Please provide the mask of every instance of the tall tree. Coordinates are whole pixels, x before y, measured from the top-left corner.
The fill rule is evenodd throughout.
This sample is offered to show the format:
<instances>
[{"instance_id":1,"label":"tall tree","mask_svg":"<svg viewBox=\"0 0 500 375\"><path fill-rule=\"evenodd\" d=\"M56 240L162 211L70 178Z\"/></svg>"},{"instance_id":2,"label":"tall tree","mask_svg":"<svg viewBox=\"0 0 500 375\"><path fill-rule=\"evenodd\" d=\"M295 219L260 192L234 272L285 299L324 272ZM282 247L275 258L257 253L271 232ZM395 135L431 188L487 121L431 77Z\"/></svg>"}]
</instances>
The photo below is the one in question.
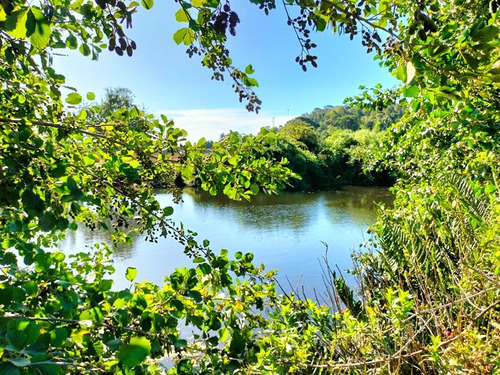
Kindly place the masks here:
<instances>
[{"instance_id":1,"label":"tall tree","mask_svg":"<svg viewBox=\"0 0 500 375\"><path fill-rule=\"evenodd\" d=\"M104 117L111 115L114 112L121 108L130 109L136 105L134 98L134 95L131 90L126 88L120 87L114 88L106 88L105 91L104 97L99 105L100 115Z\"/></svg>"}]
</instances>

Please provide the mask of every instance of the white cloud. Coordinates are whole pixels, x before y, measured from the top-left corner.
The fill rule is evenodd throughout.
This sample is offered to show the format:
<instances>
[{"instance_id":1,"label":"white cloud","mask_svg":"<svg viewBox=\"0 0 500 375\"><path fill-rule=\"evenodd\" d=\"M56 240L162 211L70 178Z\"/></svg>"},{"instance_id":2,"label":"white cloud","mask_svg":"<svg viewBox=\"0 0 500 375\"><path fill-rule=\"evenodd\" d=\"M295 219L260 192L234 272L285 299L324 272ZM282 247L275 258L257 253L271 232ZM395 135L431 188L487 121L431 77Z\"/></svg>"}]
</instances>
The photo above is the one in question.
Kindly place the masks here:
<instances>
[{"instance_id":1,"label":"white cloud","mask_svg":"<svg viewBox=\"0 0 500 375\"><path fill-rule=\"evenodd\" d=\"M279 126L295 116L275 116L271 113L262 112L258 115L254 113L250 113L242 109L192 109L188 110L164 110L156 111L156 115L164 114L167 118L174 120L176 127L184 129L188 132L188 139L194 141L204 137L208 140L217 140L222 133L226 133L232 130L247 134L251 133L256 134L261 127L270 126Z\"/></svg>"}]
</instances>

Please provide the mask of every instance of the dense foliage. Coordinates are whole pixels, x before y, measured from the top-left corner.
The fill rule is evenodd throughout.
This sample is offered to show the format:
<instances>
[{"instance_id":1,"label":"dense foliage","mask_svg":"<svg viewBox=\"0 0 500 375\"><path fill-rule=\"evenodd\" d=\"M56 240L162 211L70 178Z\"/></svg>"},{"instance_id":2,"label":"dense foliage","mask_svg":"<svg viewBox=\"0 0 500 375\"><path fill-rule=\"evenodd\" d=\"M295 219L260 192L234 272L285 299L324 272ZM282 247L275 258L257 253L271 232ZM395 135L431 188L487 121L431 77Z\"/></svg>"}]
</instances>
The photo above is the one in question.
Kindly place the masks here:
<instances>
[{"instance_id":1,"label":"dense foliage","mask_svg":"<svg viewBox=\"0 0 500 375\"><path fill-rule=\"evenodd\" d=\"M386 131L382 130L399 121L404 107L400 105L392 105L382 111L375 109L352 108L341 106L334 107L328 106L321 110L317 108L312 112L290 121L277 131L278 135L282 139L280 152L273 152L273 156L284 156L289 162L289 167L302 178L299 182L292 181L290 189L303 190L330 189L345 185L365 185L388 186L394 184L396 172L384 163L391 146L386 141Z\"/></svg>"},{"instance_id":2,"label":"dense foliage","mask_svg":"<svg viewBox=\"0 0 500 375\"><path fill-rule=\"evenodd\" d=\"M301 52L296 61L304 68L317 65L310 29L329 30L353 37L361 33L363 43L404 84L399 90L367 92L352 101L362 107L384 108L408 98L409 106L399 123L389 129L391 145L386 160L402 177L397 184L395 209L381 213L370 247L357 257L356 273L360 281L359 296L328 266L331 307L288 295L276 295L271 273L252 265L252 255L236 253L232 261L224 250L218 256L209 249L209 241L197 242L192 232L167 220L173 208L159 206L152 193L151 180L161 178L175 190L174 176L180 171L186 179L199 177L203 188L214 193L221 191L236 199L282 188L291 171L270 159L265 142L279 142L277 134L265 131L253 139L230 135L207 151L204 142L180 144L185 133L165 118L156 119L135 107L117 111L93 123L86 109L65 111L60 89L65 79L50 67L50 52L62 48L80 49L81 54L95 58L104 48L131 56L137 46L126 35L121 25L132 26L132 15L140 5L150 10L153 0L142 0L141 4L110 0L92 2L52 0L33 4L19 0L0 3L1 104L0 109L0 230L2 236L0 294L0 371L7 374L36 373L160 373L160 359L172 361L169 373L390 373L490 373L499 372L498 347L500 343L500 228L498 127L500 114L500 44L497 0L374 0L282 1L289 25L296 31ZM57 242L79 222L92 227L114 226L116 242L127 239L126 229L147 232L151 240L167 234L181 242L194 262L192 269L181 269L166 278L163 286L134 282L137 270L129 268L126 276L132 286L124 290L113 290L108 249L98 247L90 254L78 254L69 259L57 250ZM186 44L190 55L202 54L203 64L213 70L216 80L229 75L241 100L246 100L248 109L258 110L260 101L251 89L257 85L251 65L242 70L233 66L225 44L229 35L235 35L239 17L226 0L182 0L176 18L185 25L173 35L176 42ZM314 138L306 127L288 134L306 147L314 147ZM276 8L275 0L250 0L266 13ZM73 92L63 100L71 107L80 104L82 97Z\"/></svg>"},{"instance_id":3,"label":"dense foliage","mask_svg":"<svg viewBox=\"0 0 500 375\"><path fill-rule=\"evenodd\" d=\"M387 132L378 129L397 122L401 116L402 106L394 105L384 111L372 109L347 108L342 106L334 107L327 107L323 110L316 109L311 113L293 119L280 127L267 129L266 136L261 140L268 156L277 160L286 160L289 168L296 174L296 178L290 180L285 190L296 191L309 191L337 189L346 185L375 186L391 186L396 178L396 172L385 162L391 146L386 140ZM250 135L244 136L238 133L231 133L232 136L254 138ZM223 134L221 140L228 136ZM327 113L327 120L324 119Z\"/></svg>"},{"instance_id":4,"label":"dense foliage","mask_svg":"<svg viewBox=\"0 0 500 375\"><path fill-rule=\"evenodd\" d=\"M330 131L337 128L354 130L367 129L379 131L384 130L400 120L406 108L404 104L396 104L390 105L384 108L376 109L372 109L355 107L341 106L327 106L321 109L316 107L311 113L304 114L303 117L317 124L321 131Z\"/></svg>"},{"instance_id":5,"label":"dense foliage","mask_svg":"<svg viewBox=\"0 0 500 375\"><path fill-rule=\"evenodd\" d=\"M345 185L380 186L390 186L395 180L394 175L383 163L385 156L383 143L385 132L366 129L355 131L347 129L332 128L322 131L297 118L289 122L279 129L275 129L273 137L269 135L267 140L273 140L267 147L268 155L273 158L279 159L283 158L287 160L289 168L301 178L291 179L288 190L309 191L335 189Z\"/></svg>"}]
</instances>

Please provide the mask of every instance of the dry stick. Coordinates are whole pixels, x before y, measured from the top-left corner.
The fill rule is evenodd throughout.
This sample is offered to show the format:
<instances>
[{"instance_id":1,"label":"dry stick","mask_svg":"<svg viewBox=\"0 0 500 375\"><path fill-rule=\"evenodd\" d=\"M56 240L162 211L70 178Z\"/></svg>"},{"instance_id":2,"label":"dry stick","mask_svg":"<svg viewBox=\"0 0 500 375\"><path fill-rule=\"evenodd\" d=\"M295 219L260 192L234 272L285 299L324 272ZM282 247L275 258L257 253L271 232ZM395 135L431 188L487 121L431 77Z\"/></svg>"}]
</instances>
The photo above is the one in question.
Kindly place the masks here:
<instances>
[{"instance_id":1,"label":"dry stick","mask_svg":"<svg viewBox=\"0 0 500 375\"><path fill-rule=\"evenodd\" d=\"M402 320L402 323L405 323L421 315L446 308L458 303L463 302L468 300L468 298L474 298L491 291L493 290L497 290L499 288L491 287L493 288L486 289L463 298L455 300L451 302L417 312ZM392 328L388 328L382 332L385 334L391 330L392 330Z\"/></svg>"},{"instance_id":2,"label":"dry stick","mask_svg":"<svg viewBox=\"0 0 500 375\"><path fill-rule=\"evenodd\" d=\"M491 282L499 286L500 286L500 280L496 279L493 279L492 276L489 275L480 270L477 270L470 267L466 265L465 264L466 268L468 268L472 271L477 272L482 276L489 280ZM499 288L495 288L493 289L497 289Z\"/></svg>"},{"instance_id":3,"label":"dry stick","mask_svg":"<svg viewBox=\"0 0 500 375\"><path fill-rule=\"evenodd\" d=\"M424 348L410 353L404 354L400 353L396 355L390 356L376 360L370 360L372 361L338 364L310 365L314 367L337 369L358 367L367 366L372 366L377 365L382 363L386 363L395 360L399 360L414 357L423 354L425 354L428 350ZM480 312L473 320L474 323L476 321L494 307L500 304L500 299L487 307ZM438 345L438 349L446 346L453 342L462 337L461 333L457 333L457 335L450 339L446 341L442 342Z\"/></svg>"},{"instance_id":4,"label":"dry stick","mask_svg":"<svg viewBox=\"0 0 500 375\"><path fill-rule=\"evenodd\" d=\"M340 364L333 364L313 365L313 367L327 368L336 369L348 368L379 365L378 364L390 362L390 361L404 359L414 357L418 355L425 354L428 350L425 348L410 353L404 354L399 354L375 360L360 362ZM442 342L439 346L439 348L446 346L460 338L460 333L458 335L446 341Z\"/></svg>"},{"instance_id":5,"label":"dry stick","mask_svg":"<svg viewBox=\"0 0 500 375\"><path fill-rule=\"evenodd\" d=\"M427 328L428 328L428 324L432 318L428 318L428 319L421 328L418 329L402 348L400 351L401 352L407 348L413 341L417 336Z\"/></svg>"},{"instance_id":6,"label":"dry stick","mask_svg":"<svg viewBox=\"0 0 500 375\"><path fill-rule=\"evenodd\" d=\"M473 294L448 303L444 304L431 308L417 312L413 314L404 320L402 321L404 322L408 321L414 318L419 315L431 312L442 309L448 307L449 307L457 303L467 301L471 298L474 298L481 295L491 291L493 290L497 290L499 288L493 287L490 288L485 290L483 290Z\"/></svg>"},{"instance_id":7,"label":"dry stick","mask_svg":"<svg viewBox=\"0 0 500 375\"><path fill-rule=\"evenodd\" d=\"M500 304L500 300L498 300L490 305L479 313L474 319L474 321L477 321L479 319L490 310L497 305Z\"/></svg>"}]
</instances>

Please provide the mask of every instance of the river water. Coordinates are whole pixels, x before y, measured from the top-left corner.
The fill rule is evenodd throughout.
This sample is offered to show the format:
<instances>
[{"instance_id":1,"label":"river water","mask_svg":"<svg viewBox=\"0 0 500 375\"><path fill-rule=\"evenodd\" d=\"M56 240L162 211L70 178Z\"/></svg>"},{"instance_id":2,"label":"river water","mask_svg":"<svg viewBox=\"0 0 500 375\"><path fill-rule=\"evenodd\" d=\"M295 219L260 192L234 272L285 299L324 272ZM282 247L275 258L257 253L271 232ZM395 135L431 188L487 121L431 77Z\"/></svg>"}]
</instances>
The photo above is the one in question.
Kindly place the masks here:
<instances>
[{"instance_id":1,"label":"river water","mask_svg":"<svg viewBox=\"0 0 500 375\"><path fill-rule=\"evenodd\" d=\"M267 269L278 269L278 279L287 290L300 286L311 297L315 289L320 292L324 289L322 274L322 261L327 247L330 264L344 270L352 268L351 253L370 237L365 231L376 218L377 204L392 205L392 194L385 188L347 187L339 191L311 193L284 193L280 195L254 197L251 202L235 202L221 196L213 197L206 193L192 190L186 190L180 203L174 205L173 220L198 233L198 240L209 239L212 250L227 249L231 254L237 251L254 253L254 263L264 263ZM179 267L192 265L189 259L182 253L182 247L172 239L161 239L156 243L146 242L143 236L137 236L131 244L122 246L114 251L114 260L117 271L115 281L118 287L130 285L123 276L127 267L132 266L138 269L138 280L147 280L157 283L163 283L163 277ZM109 233L93 231L81 227L75 232L70 232L61 247L67 252L82 251L86 245L109 241ZM171 195L158 191L157 198L164 206L172 204Z\"/></svg>"}]
</instances>

